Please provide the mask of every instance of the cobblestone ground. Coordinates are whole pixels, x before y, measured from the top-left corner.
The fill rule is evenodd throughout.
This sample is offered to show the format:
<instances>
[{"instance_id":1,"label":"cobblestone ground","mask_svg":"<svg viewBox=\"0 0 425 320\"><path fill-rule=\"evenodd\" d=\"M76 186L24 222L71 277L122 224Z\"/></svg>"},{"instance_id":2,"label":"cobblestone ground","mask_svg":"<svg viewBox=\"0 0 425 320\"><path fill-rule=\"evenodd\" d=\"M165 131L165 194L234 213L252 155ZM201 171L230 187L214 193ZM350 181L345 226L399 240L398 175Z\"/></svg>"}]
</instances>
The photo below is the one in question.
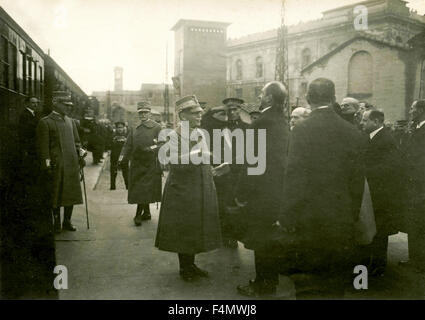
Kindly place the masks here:
<instances>
[{"instance_id":1,"label":"cobblestone ground","mask_svg":"<svg viewBox=\"0 0 425 320\"><path fill-rule=\"evenodd\" d=\"M178 261L175 254L157 250L154 245L159 210L155 204L151 204L152 220L144 223L140 228L133 225L133 218L137 207L127 204L127 195L121 173L118 174L117 190L109 191L109 165L106 157L106 163L102 166L89 165L85 168L90 221L90 229L87 230L84 205L76 206L74 210L73 222L78 228L77 233L65 232L57 236L56 246L58 263L67 266L69 279L68 289L60 291L60 299L243 299L235 290L236 285L243 283L254 276L253 253L243 248L241 244L237 250L223 248L212 252L198 255L196 259L199 266L210 271L210 278L193 283L186 283L180 280L178 273ZM424 278L398 266L396 262L406 258L407 252L406 234L399 234L390 238L389 253L389 267L385 276L376 280L369 279L369 289L360 291L348 289L345 296L349 299L425 299L423 286ZM289 278L281 276L277 295L281 298L294 299L293 285Z\"/></svg>"}]
</instances>

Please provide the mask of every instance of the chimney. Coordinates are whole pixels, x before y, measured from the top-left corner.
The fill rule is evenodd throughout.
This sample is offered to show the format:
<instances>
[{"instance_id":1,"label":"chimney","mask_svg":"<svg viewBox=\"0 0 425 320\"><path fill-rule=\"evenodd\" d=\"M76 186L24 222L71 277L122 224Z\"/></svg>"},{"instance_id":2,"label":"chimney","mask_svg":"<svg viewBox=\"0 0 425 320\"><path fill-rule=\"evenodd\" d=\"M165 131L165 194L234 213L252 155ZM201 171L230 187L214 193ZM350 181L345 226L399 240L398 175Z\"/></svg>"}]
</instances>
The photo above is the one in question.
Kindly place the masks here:
<instances>
[{"instance_id":1,"label":"chimney","mask_svg":"<svg viewBox=\"0 0 425 320\"><path fill-rule=\"evenodd\" d=\"M121 67L115 67L114 70L114 77L115 75L114 84L114 91L123 91L123 68Z\"/></svg>"}]
</instances>

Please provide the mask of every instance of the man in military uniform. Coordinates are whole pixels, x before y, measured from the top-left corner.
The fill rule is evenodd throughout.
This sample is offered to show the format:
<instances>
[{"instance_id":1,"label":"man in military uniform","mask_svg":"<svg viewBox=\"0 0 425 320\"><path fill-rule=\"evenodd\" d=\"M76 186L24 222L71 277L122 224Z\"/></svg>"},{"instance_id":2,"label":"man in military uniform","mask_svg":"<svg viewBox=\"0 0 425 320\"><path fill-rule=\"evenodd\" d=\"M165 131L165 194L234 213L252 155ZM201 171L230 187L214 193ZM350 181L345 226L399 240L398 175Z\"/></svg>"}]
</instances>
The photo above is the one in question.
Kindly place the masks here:
<instances>
[{"instance_id":1,"label":"man in military uniform","mask_svg":"<svg viewBox=\"0 0 425 320\"><path fill-rule=\"evenodd\" d=\"M41 119L37 128L37 140L42 169L49 173L51 179L50 183L51 193L51 205L53 209L55 224L55 231L59 233L61 229L60 220L60 208L64 206L64 217L62 229L70 231L77 231L71 222L71 218L74 204L83 204L80 180L80 160L79 156L80 148L80 140L75 122L66 115L66 110L68 105L72 104L70 97L66 92L57 91L53 93L53 111L47 116Z\"/></svg>"},{"instance_id":2,"label":"man in military uniform","mask_svg":"<svg viewBox=\"0 0 425 320\"><path fill-rule=\"evenodd\" d=\"M110 168L110 189L115 191L116 187L116 180L118 169L119 156L120 156L123 147L127 139L127 131L125 125L125 123L121 122L115 122L115 130L113 136L111 145ZM121 167L126 189L128 189L128 166L122 162Z\"/></svg>"},{"instance_id":3,"label":"man in military uniform","mask_svg":"<svg viewBox=\"0 0 425 320\"><path fill-rule=\"evenodd\" d=\"M149 204L161 201L162 173L160 166L157 160L155 149L156 141L161 130L161 126L157 123L149 118L151 109L149 102L139 102L137 111L141 122L135 130L130 130L125 144L121 152L119 164L125 164L130 162L129 170L128 203L133 204L137 204L136 216L134 218L134 222L136 226L140 226L143 220L150 220L151 216Z\"/></svg>"},{"instance_id":4,"label":"man in military uniform","mask_svg":"<svg viewBox=\"0 0 425 320\"><path fill-rule=\"evenodd\" d=\"M232 150L232 163L230 166L230 173L216 179L218 189L225 189L218 194L222 194L227 198L222 202L227 206L234 206L234 194L235 180L237 182L243 165L236 164L238 156L237 153L236 139L231 139ZM245 131L249 126L249 124L245 123L240 117L241 106L244 104L244 100L239 98L230 97L223 100L223 103L227 111L228 119L227 128L231 131L238 129L242 129L245 136ZM222 220L223 241L225 246L231 248L238 248L238 242L232 237L233 231L231 225L227 222L228 218L226 212L226 208L222 207L220 210L220 216Z\"/></svg>"},{"instance_id":5,"label":"man in military uniform","mask_svg":"<svg viewBox=\"0 0 425 320\"><path fill-rule=\"evenodd\" d=\"M216 191L213 179L213 174L220 175L220 169L214 169L208 164L195 164L190 161L186 164L181 160L189 155L183 149L183 143L189 144L189 150L199 143L190 139L183 133L188 130L189 134L198 133L198 137L203 134L200 130L202 110L195 96L187 96L175 102L180 120L185 121L173 132L176 139L171 138L170 143L175 143L176 150L180 150L177 155L179 164L171 163L170 170L164 190L155 244L160 250L178 253L180 268L180 275L184 281L191 281L199 277L207 277L208 273L195 265L195 255L202 252L207 252L220 247L222 243Z\"/></svg>"}]
</instances>

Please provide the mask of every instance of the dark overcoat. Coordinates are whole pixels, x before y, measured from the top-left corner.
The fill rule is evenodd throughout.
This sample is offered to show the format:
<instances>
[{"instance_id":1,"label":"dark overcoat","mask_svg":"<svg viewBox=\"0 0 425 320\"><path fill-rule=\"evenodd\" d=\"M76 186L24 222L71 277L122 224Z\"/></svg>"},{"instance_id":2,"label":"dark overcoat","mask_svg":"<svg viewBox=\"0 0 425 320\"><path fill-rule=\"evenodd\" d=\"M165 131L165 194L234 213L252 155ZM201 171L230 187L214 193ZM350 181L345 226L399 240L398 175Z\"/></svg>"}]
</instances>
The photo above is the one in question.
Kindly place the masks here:
<instances>
[{"instance_id":1,"label":"dark overcoat","mask_svg":"<svg viewBox=\"0 0 425 320\"><path fill-rule=\"evenodd\" d=\"M15 197L14 207L6 214L2 214L3 222L2 270L3 292L5 298L18 298L22 295L32 299L46 298L53 299L58 297L53 287L54 275L52 271L56 264L52 217L50 203L50 193L45 187L49 181L40 169L40 162L37 155L36 130L39 118L26 109L20 114L18 130L18 146L20 153L19 166L15 173Z\"/></svg>"},{"instance_id":2,"label":"dark overcoat","mask_svg":"<svg viewBox=\"0 0 425 320\"><path fill-rule=\"evenodd\" d=\"M254 129L257 137L258 129L266 129L266 151L265 155L259 154L258 156L266 156L266 171L261 175L248 175L247 166L241 170L240 176L236 193L238 200L247 203L244 218L240 223L245 225L246 232L244 238L240 239L248 249L261 250L267 248L272 232L272 224L277 221L283 205L284 200L282 196L283 192L284 174L289 131L287 123L282 112L273 108L269 108L263 112L261 117L252 123L249 129ZM259 148L255 147L257 155Z\"/></svg>"},{"instance_id":3,"label":"dark overcoat","mask_svg":"<svg viewBox=\"0 0 425 320\"><path fill-rule=\"evenodd\" d=\"M400 229L400 218L403 213L403 203L405 194L402 189L405 185L402 174L403 169L402 164L401 155L396 143L387 129L383 128L368 142L365 157L365 163L366 175L370 190L374 212L377 232L382 235L388 235L397 233Z\"/></svg>"},{"instance_id":4,"label":"dark overcoat","mask_svg":"<svg viewBox=\"0 0 425 320\"><path fill-rule=\"evenodd\" d=\"M46 159L50 159L52 167L51 202L53 208L65 206L69 206L83 203L80 181L80 169L78 155L77 151L80 146L80 141L75 122L67 116L63 117L57 113L53 112L41 119L37 128L37 139L39 154L41 165L45 167Z\"/></svg>"},{"instance_id":5,"label":"dark overcoat","mask_svg":"<svg viewBox=\"0 0 425 320\"><path fill-rule=\"evenodd\" d=\"M206 164L195 165L196 164L170 164L170 171L165 186L161 206L158 226L155 244L160 250L182 253L193 254L209 251L220 247L222 243L216 191L210 165ZM179 134L178 129L176 130L179 140L183 138ZM190 141L190 149L195 143Z\"/></svg>"},{"instance_id":6,"label":"dark overcoat","mask_svg":"<svg viewBox=\"0 0 425 320\"><path fill-rule=\"evenodd\" d=\"M147 204L161 201L161 195L162 173L157 158L156 152L153 152L149 147L155 145L154 139L158 139L159 132L161 131L161 126L152 120L147 120L139 125L136 129L130 129L126 143L123 148L121 155L123 156L122 161L124 163L130 162L129 169L128 204Z\"/></svg>"},{"instance_id":7,"label":"dark overcoat","mask_svg":"<svg viewBox=\"0 0 425 320\"><path fill-rule=\"evenodd\" d=\"M349 123L338 116L332 108L326 107L311 111L310 117L292 129L288 155L288 165L285 179L283 215L280 219L282 226L290 229L295 228L295 232L292 236L300 250L313 248L322 249L340 248L354 243L354 224L359 217L365 178L362 162L366 142L360 132Z\"/></svg>"},{"instance_id":8,"label":"dark overcoat","mask_svg":"<svg viewBox=\"0 0 425 320\"><path fill-rule=\"evenodd\" d=\"M406 143L405 150L404 148L407 161L408 194L409 204L405 219L405 227L407 232L415 230L425 230L425 125L423 125L418 129L414 130Z\"/></svg>"}]
</instances>

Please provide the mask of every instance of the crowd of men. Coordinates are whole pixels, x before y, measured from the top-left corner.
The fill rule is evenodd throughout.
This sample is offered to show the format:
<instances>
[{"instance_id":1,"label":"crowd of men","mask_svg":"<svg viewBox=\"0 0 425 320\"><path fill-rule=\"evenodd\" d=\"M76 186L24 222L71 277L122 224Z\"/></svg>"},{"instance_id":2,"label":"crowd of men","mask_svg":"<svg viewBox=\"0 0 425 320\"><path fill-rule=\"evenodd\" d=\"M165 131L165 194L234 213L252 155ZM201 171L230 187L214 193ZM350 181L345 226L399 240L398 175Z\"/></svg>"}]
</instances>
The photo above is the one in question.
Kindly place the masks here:
<instances>
[{"instance_id":1,"label":"crowd of men","mask_svg":"<svg viewBox=\"0 0 425 320\"><path fill-rule=\"evenodd\" d=\"M139 126L127 129L125 122L117 122L110 138L111 190L115 190L117 172L121 167L128 194L128 203L137 205L134 222L137 227L151 218L150 203L161 202L155 245L158 249L176 253L179 261L181 279L190 282L210 274L195 264L195 255L222 247L238 249L238 241L254 252L256 278L236 287L238 292L246 297L275 295L280 273L289 276L295 281L297 298L343 298L347 283L352 281L353 267L365 264L371 276L383 276L387 264L388 236L401 231L408 233L409 261L399 262L420 273L425 272L425 100L414 101L410 109L411 123L407 131L388 128L383 110L350 97L344 98L339 105L335 100L335 85L330 79L320 78L310 82L307 94L308 107L294 108L289 122L285 114L288 92L282 83L273 81L263 87L260 97L260 110L253 111L251 125L242 121L240 115L244 100L232 97L226 98L222 106L202 108L195 96L186 96L176 102L176 112L181 122L188 123L190 133L198 133L201 140L186 141L181 124L173 132L179 137L177 141L178 159L184 157L181 144L187 142L190 151L204 141L205 131L212 137L218 129L223 133L221 148L227 145L232 151L231 164L223 155L218 164L172 163L166 166L159 162L158 151L165 141L159 141L162 125L151 119L151 106L145 101L138 103ZM73 106L65 92L54 92L53 112L39 120L36 99L31 99L19 122L20 149L22 153L17 188L16 214L8 216L9 234L4 259L16 262L4 273L10 276L4 288L8 297L55 297L52 274L55 263L53 232L77 230L71 222L73 206L83 202L80 181L85 163L76 121L66 116L68 108ZM249 164L240 164L235 140L225 132L252 129L257 137L254 149L258 151L258 135L262 128L266 131L265 172L259 175L248 175ZM318 284L306 286L300 274L311 274ZM162 175L165 169L169 172L162 192ZM361 237L368 233L368 239L358 242L359 232ZM207 145L212 158L213 145ZM59 213L63 206L63 220Z\"/></svg>"},{"instance_id":2,"label":"crowd of men","mask_svg":"<svg viewBox=\"0 0 425 320\"><path fill-rule=\"evenodd\" d=\"M396 142L394 133L385 123L384 111L350 97L344 98L340 105L335 102L335 85L330 79L320 78L310 83L307 95L308 107L293 110L289 128L283 109L289 94L280 82L271 82L263 88L261 96L261 115L249 126L240 121L238 111L243 101L234 97L223 101L224 106L214 107L204 112L194 96L185 97L175 103L180 120L188 121L191 130L234 128L266 129L266 172L261 175L248 175L245 166L223 163L215 167L205 164L172 164L163 195L155 246L162 250L178 253L181 277L188 282L209 275L195 264L195 255L224 245L236 248L238 239L247 249L254 250L256 278L236 288L240 294L248 296L275 295L280 273L294 278L297 298L343 298L347 284L352 284L353 270L356 265L366 265L370 276L377 277L383 276L387 265L388 236L403 231L408 233L410 260L399 262L422 274L425 267L424 196L425 174L423 126L425 122L425 100L414 101L411 108L412 131L406 131L402 146ZM300 274L310 274L316 282L315 286L305 284ZM181 136L181 126L175 130ZM198 142L190 141L190 148Z\"/></svg>"}]
</instances>

